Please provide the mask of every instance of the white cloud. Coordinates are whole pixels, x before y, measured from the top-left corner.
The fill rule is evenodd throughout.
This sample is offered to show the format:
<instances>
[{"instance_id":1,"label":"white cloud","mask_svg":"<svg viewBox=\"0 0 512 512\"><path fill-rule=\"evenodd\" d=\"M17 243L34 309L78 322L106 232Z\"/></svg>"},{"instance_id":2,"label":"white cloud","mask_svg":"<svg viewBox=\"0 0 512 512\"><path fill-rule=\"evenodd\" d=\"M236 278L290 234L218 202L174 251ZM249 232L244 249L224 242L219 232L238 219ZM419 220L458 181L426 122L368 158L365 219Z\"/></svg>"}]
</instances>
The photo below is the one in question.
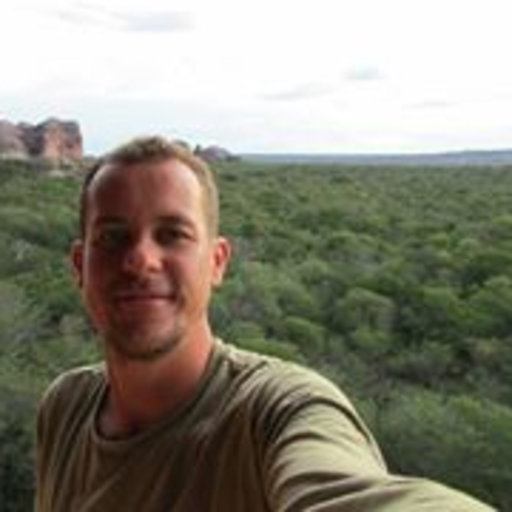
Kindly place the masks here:
<instances>
[{"instance_id":1,"label":"white cloud","mask_svg":"<svg viewBox=\"0 0 512 512\"><path fill-rule=\"evenodd\" d=\"M113 29L139 32L172 32L193 29L193 17L188 11L164 10L151 9L142 11L135 11L124 8L109 8L102 5L89 2L75 2L77 3L59 6L44 12L50 16L64 22L76 25L88 25Z\"/></svg>"},{"instance_id":2,"label":"white cloud","mask_svg":"<svg viewBox=\"0 0 512 512\"><path fill-rule=\"evenodd\" d=\"M273 92L260 94L262 99L274 101L292 101L310 99L332 94L334 91L332 86L326 83L314 82L309 82L305 83L301 83L287 89Z\"/></svg>"},{"instance_id":3,"label":"white cloud","mask_svg":"<svg viewBox=\"0 0 512 512\"><path fill-rule=\"evenodd\" d=\"M352 81L365 81L382 80L384 77L384 75L378 67L374 66L360 66L360 67L349 69L345 74L345 79Z\"/></svg>"}]
</instances>

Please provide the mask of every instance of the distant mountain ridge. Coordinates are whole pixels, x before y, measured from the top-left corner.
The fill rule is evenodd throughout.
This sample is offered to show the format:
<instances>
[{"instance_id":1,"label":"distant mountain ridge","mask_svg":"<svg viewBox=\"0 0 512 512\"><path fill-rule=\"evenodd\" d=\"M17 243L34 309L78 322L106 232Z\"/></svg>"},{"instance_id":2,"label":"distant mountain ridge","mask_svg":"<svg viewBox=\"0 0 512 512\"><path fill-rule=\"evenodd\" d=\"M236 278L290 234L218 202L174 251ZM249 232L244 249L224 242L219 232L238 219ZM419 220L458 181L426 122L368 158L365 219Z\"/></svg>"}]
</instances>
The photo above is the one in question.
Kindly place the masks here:
<instances>
[{"instance_id":1,"label":"distant mountain ridge","mask_svg":"<svg viewBox=\"0 0 512 512\"><path fill-rule=\"evenodd\" d=\"M505 149L501 150L474 150L434 153L402 154L325 154L275 153L252 153L240 155L243 160L262 163L325 164L370 165L432 166L505 166L512 165L512 149Z\"/></svg>"}]
</instances>

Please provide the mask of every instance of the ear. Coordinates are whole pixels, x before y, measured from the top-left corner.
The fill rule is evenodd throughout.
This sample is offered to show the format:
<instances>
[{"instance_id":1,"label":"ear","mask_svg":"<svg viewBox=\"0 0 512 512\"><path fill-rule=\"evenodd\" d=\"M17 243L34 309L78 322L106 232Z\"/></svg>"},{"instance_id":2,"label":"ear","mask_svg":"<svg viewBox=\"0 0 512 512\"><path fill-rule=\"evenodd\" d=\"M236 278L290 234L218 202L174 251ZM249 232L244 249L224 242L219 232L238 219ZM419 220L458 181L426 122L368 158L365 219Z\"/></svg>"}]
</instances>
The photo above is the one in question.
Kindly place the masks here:
<instances>
[{"instance_id":1,"label":"ear","mask_svg":"<svg viewBox=\"0 0 512 512\"><path fill-rule=\"evenodd\" d=\"M212 277L212 283L213 287L217 287L222 283L224 275L230 260L232 251L230 242L225 237L217 237L214 241L213 254L213 258L212 262L213 266Z\"/></svg>"},{"instance_id":2,"label":"ear","mask_svg":"<svg viewBox=\"0 0 512 512\"><path fill-rule=\"evenodd\" d=\"M77 284L80 289L83 283L83 241L80 239L76 239L73 243L71 247L70 254L70 258L74 277Z\"/></svg>"}]
</instances>

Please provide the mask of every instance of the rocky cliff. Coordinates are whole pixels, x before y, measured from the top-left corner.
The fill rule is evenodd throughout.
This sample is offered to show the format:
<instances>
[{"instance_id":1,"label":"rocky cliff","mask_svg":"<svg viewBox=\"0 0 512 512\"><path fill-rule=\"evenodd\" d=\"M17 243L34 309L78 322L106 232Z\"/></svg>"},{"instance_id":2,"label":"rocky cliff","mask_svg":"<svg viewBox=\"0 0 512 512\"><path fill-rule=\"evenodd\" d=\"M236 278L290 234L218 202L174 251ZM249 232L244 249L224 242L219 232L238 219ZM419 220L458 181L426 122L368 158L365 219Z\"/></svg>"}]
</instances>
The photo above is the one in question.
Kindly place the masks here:
<instances>
[{"instance_id":1,"label":"rocky cliff","mask_svg":"<svg viewBox=\"0 0 512 512\"><path fill-rule=\"evenodd\" d=\"M213 146L215 145L204 147L197 145L195 149L194 148L194 153L202 158L208 162L212 163L216 162L229 161L237 160L239 158L233 154L226 149L219 146Z\"/></svg>"},{"instance_id":2,"label":"rocky cliff","mask_svg":"<svg viewBox=\"0 0 512 512\"><path fill-rule=\"evenodd\" d=\"M53 163L74 162L82 159L83 153L82 137L78 123L71 121L63 121L51 118L39 124L33 125L26 123L14 124L5 120L0 120L0 157L27 158L41 158Z\"/></svg>"}]
</instances>

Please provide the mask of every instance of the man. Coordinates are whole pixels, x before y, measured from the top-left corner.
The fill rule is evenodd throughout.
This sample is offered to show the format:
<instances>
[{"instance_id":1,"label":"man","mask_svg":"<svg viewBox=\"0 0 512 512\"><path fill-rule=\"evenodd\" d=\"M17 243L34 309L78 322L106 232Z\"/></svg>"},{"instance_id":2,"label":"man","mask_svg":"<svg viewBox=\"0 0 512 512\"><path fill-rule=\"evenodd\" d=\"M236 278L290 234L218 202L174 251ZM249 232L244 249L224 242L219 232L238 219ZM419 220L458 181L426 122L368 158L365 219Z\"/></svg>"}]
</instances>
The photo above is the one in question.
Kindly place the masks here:
<instances>
[{"instance_id":1,"label":"man","mask_svg":"<svg viewBox=\"0 0 512 512\"><path fill-rule=\"evenodd\" d=\"M133 141L105 156L86 177L81 196L81 235L72 248L72 263L88 314L102 339L105 364L74 370L58 378L42 399L38 421L37 512L185 511L189 512L302 511L490 511L488 507L463 494L429 481L390 475L371 436L346 397L330 383L313 372L288 363L239 350L215 339L208 322L208 306L212 289L221 284L230 256L230 243L218 235L218 202L215 184L207 166L184 148L156 136Z\"/></svg>"}]
</instances>

